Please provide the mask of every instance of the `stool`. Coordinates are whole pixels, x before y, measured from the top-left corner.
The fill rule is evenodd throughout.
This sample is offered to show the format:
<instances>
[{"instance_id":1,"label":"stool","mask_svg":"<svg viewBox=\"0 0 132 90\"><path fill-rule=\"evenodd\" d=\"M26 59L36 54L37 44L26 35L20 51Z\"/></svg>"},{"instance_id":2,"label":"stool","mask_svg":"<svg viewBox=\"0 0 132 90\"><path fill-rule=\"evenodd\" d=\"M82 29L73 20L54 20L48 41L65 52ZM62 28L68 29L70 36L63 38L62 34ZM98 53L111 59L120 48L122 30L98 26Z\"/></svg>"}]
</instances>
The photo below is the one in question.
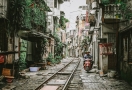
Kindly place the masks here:
<instances>
[{"instance_id":1,"label":"stool","mask_svg":"<svg viewBox=\"0 0 132 90\"><path fill-rule=\"evenodd\" d=\"M13 82L14 77L12 76L3 76L6 78L6 82L10 83Z\"/></svg>"}]
</instances>

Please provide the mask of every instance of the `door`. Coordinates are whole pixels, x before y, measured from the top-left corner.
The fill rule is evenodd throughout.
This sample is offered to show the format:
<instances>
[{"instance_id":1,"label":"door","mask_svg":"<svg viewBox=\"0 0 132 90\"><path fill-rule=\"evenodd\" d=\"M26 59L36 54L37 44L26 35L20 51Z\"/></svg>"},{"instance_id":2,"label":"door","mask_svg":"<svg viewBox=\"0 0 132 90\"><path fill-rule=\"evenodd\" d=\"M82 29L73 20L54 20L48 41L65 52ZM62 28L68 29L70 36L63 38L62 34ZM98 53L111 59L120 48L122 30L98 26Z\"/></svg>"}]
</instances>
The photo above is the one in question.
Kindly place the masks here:
<instances>
[{"instance_id":1,"label":"door","mask_svg":"<svg viewBox=\"0 0 132 90\"><path fill-rule=\"evenodd\" d=\"M117 61L116 54L112 54L114 55L108 55L108 69L111 70L116 70L116 63Z\"/></svg>"}]
</instances>

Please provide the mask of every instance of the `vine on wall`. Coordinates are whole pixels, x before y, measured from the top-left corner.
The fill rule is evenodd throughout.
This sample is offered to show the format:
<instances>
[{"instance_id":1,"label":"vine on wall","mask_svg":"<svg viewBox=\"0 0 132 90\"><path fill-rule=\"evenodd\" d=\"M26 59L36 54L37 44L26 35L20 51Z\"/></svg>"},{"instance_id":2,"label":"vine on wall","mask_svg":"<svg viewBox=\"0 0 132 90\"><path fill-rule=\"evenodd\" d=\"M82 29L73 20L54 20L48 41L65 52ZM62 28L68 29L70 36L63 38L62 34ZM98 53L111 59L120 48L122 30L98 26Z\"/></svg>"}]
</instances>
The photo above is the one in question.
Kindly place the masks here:
<instances>
[{"instance_id":1,"label":"vine on wall","mask_svg":"<svg viewBox=\"0 0 132 90\"><path fill-rule=\"evenodd\" d=\"M70 21L69 20L65 18L63 17L65 16L61 16L59 22L60 26L63 30L66 29L66 23Z\"/></svg>"},{"instance_id":2,"label":"vine on wall","mask_svg":"<svg viewBox=\"0 0 132 90\"><path fill-rule=\"evenodd\" d=\"M27 51L26 53L27 49L27 41L23 40L22 39L20 50L21 54L20 52L19 66L19 70L21 71L25 69L26 69L27 65L26 67L27 64L26 61L26 57Z\"/></svg>"},{"instance_id":3,"label":"vine on wall","mask_svg":"<svg viewBox=\"0 0 132 90\"><path fill-rule=\"evenodd\" d=\"M62 58L63 48L63 44L60 40L58 36L58 34L54 33L53 35L55 42L54 53L54 57L53 59L53 55L50 53L47 59L47 60L52 62L53 63L59 63Z\"/></svg>"},{"instance_id":4,"label":"vine on wall","mask_svg":"<svg viewBox=\"0 0 132 90\"><path fill-rule=\"evenodd\" d=\"M29 30L34 29L38 30L39 27L39 31L40 31L44 33L46 30L46 23L47 25L46 19L46 15L45 11L50 11L49 7L47 5L44 0L10 0L9 16L10 24L12 32L15 32L13 31L17 32L19 30L25 29Z\"/></svg>"}]
</instances>

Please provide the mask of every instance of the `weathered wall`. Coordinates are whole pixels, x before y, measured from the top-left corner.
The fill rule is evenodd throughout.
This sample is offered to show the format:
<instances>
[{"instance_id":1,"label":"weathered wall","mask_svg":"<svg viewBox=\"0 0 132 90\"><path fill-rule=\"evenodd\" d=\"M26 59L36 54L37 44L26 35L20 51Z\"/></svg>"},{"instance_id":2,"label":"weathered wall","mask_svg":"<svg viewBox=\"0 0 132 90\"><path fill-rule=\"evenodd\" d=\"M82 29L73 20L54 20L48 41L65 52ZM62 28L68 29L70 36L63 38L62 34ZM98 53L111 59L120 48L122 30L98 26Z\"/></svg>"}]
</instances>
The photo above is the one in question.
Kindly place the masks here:
<instances>
[{"instance_id":1,"label":"weathered wall","mask_svg":"<svg viewBox=\"0 0 132 90\"><path fill-rule=\"evenodd\" d=\"M120 35L119 39L119 43L118 58L118 62L119 64L118 65L121 78L125 80L130 83L132 83L132 62L129 62L129 58L127 53L130 53L131 51L131 49L129 45L128 47L128 51L123 53L123 37L125 37L125 35L130 36L128 35L132 36L130 35L130 31L132 30L132 28L131 28L128 26L132 24L132 20L130 18L128 22L120 23L120 28L119 33L120 31L119 35ZM132 1L130 0L128 3L128 5L132 5ZM129 37L128 42L130 43L132 39L131 40L132 37L131 37ZM132 7L130 7L131 9L132 11ZM126 33L128 34L125 34Z\"/></svg>"},{"instance_id":2,"label":"weathered wall","mask_svg":"<svg viewBox=\"0 0 132 90\"><path fill-rule=\"evenodd\" d=\"M104 72L104 73L108 72L108 55L99 55L100 63L100 67ZM107 43L108 41L108 35L104 33L114 33L116 30L113 29L112 25L108 24L110 25L103 25L102 28L102 38L107 38Z\"/></svg>"},{"instance_id":3,"label":"weathered wall","mask_svg":"<svg viewBox=\"0 0 132 90\"><path fill-rule=\"evenodd\" d=\"M130 38L128 40L129 43L128 44L131 45L129 44L130 42L132 43L131 39L132 41L132 37L128 37L130 34L130 32L132 29L128 29L130 30L127 30L123 32L120 33L119 36L120 34L119 41L120 39L119 46L119 53L118 54L119 58L118 56L119 70L121 78L127 81L127 82L132 83L132 61L130 61L131 59L130 60L131 57L130 56L132 52L131 51L132 49L129 45L128 48L127 53L129 54L124 54L123 51L124 50L123 47L124 49L123 44L124 39L123 41L124 37L128 36L126 37Z\"/></svg>"}]
</instances>

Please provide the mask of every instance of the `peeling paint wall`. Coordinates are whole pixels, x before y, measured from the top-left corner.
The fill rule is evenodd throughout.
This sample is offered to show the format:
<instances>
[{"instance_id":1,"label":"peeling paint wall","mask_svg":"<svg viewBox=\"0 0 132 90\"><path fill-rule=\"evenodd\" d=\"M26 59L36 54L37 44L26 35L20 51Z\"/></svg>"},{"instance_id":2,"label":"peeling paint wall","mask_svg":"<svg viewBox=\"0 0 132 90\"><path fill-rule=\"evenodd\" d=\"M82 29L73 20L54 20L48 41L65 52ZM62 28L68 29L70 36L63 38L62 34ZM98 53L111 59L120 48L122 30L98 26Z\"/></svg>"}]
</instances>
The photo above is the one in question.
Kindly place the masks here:
<instances>
[{"instance_id":1,"label":"peeling paint wall","mask_svg":"<svg viewBox=\"0 0 132 90\"><path fill-rule=\"evenodd\" d=\"M100 64L99 66L103 71L105 73L109 72L108 71L108 55L99 55L99 57L100 61L99 59ZM107 38L107 42L106 43L108 42L108 35L107 34L103 34L109 32L110 33L114 33L116 30L113 29L111 25L103 25L102 28L102 38Z\"/></svg>"}]
</instances>

